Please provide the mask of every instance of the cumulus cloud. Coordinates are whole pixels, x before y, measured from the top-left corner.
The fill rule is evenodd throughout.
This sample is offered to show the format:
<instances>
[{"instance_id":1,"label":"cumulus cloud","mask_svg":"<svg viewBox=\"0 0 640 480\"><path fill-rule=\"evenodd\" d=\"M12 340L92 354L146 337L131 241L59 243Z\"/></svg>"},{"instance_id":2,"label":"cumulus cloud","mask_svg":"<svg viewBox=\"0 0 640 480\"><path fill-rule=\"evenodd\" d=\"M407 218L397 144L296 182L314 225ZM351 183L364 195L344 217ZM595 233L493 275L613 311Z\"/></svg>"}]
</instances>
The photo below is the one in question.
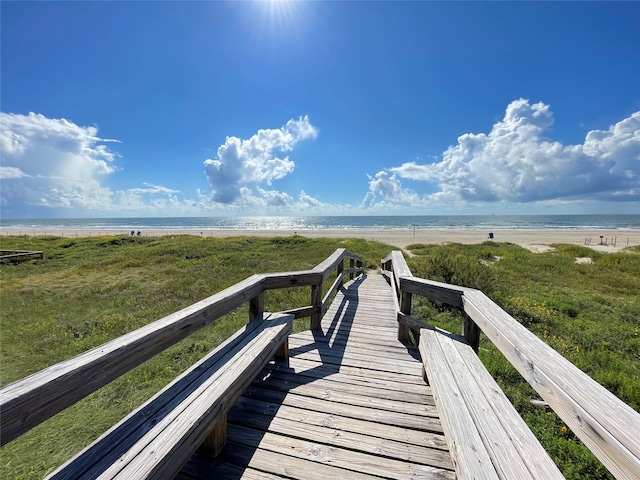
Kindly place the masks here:
<instances>
[{"instance_id":1,"label":"cumulus cloud","mask_svg":"<svg viewBox=\"0 0 640 480\"><path fill-rule=\"evenodd\" d=\"M303 190L299 193L299 200L301 208L322 208L328 205L315 198L309 195Z\"/></svg>"},{"instance_id":2,"label":"cumulus cloud","mask_svg":"<svg viewBox=\"0 0 640 480\"><path fill-rule=\"evenodd\" d=\"M508 105L503 119L495 124L489 133L469 133L459 136L457 144L450 147L443 153L441 161L429 164L411 162L389 169L392 175L382 171L369 181L369 199L376 193L391 201L404 201L403 190L397 177L438 184L441 191L430 196L429 200L462 200L472 202L491 202L502 201L523 203L559 199L569 200L578 199L609 201L636 201L640 199L640 111L604 130L593 130L587 134L583 144L566 145L546 139L543 135L555 121L549 107L542 102L531 104L528 100L519 99Z\"/></svg>"},{"instance_id":3,"label":"cumulus cloud","mask_svg":"<svg viewBox=\"0 0 640 480\"><path fill-rule=\"evenodd\" d=\"M108 201L111 192L100 185L99 178L115 171L114 161L116 154L108 149L104 143L116 141L97 137L97 127L85 127L79 126L65 119L51 119L39 114L31 113L27 115L13 114L0 112L0 146L2 150L2 164L0 175L3 181L1 196L2 205L26 204L59 207L79 207L94 208L103 202Z\"/></svg>"},{"instance_id":4,"label":"cumulus cloud","mask_svg":"<svg viewBox=\"0 0 640 480\"><path fill-rule=\"evenodd\" d=\"M0 179L9 179L27 177L29 176L23 172L19 168L13 167L8 167L0 166Z\"/></svg>"},{"instance_id":5,"label":"cumulus cloud","mask_svg":"<svg viewBox=\"0 0 640 480\"><path fill-rule=\"evenodd\" d=\"M411 205L419 203L420 199L419 195L412 191L402 187L401 183L396 174L390 174L384 171L377 173L374 177L368 176L369 180L369 189L363 202L364 207L369 207L381 203L397 203Z\"/></svg>"},{"instance_id":6,"label":"cumulus cloud","mask_svg":"<svg viewBox=\"0 0 640 480\"><path fill-rule=\"evenodd\" d=\"M246 140L235 137L227 137L225 143L218 148L216 158L204 160L205 172L209 183L212 188L212 197L214 201L224 204L247 200L246 184L256 184L265 183L270 186L272 181L283 178L294 170L295 164L289 157L283 154L290 152L299 141L316 138L318 133L316 128L309 122L308 115L295 120L291 119L280 129L262 129L250 138ZM285 199L276 195L271 198L263 193L262 197L267 201L276 202L285 202Z\"/></svg>"},{"instance_id":7,"label":"cumulus cloud","mask_svg":"<svg viewBox=\"0 0 640 480\"><path fill-rule=\"evenodd\" d=\"M159 185L144 183L142 187L113 191L102 182L117 171L115 164L117 154L109 149L106 144L118 141L98 137L98 128L80 126L66 119L53 119L32 112L27 115L0 113L0 145L2 152L0 203L4 212L19 216L35 211L42 215L61 207L80 215L90 211L119 213L126 212L139 214L165 212L171 212L175 214L203 211L203 201L180 201L178 197L179 191Z\"/></svg>"}]
</instances>

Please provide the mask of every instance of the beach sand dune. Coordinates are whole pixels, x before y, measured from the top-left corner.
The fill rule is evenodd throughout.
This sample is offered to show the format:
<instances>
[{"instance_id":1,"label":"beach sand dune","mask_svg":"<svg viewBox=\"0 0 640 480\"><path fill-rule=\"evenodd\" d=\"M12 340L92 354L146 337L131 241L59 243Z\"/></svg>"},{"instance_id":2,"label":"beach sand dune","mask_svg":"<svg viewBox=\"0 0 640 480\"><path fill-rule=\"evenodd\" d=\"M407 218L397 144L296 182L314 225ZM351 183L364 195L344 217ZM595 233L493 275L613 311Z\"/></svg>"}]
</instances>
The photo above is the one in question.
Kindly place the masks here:
<instances>
[{"instance_id":1,"label":"beach sand dune","mask_svg":"<svg viewBox=\"0 0 640 480\"><path fill-rule=\"evenodd\" d=\"M602 252L616 252L626 247L640 245L640 230L595 231L573 230L494 230L490 232L478 230L380 230L292 230L231 230L213 229L205 230L183 229L140 230L140 236L172 236L185 234L203 237L213 237L224 238L245 236L268 237L287 237L296 235L312 238L358 238L385 243L403 249L412 244L439 244L450 243L477 244L489 240L489 233L493 233L492 241L513 243L538 253L549 251L552 244L564 244L583 245ZM18 231L14 229L2 229L0 235L24 235L33 236L48 235L68 237L77 237L130 235L131 231L112 231L92 229L57 230L29 229Z\"/></svg>"}]
</instances>

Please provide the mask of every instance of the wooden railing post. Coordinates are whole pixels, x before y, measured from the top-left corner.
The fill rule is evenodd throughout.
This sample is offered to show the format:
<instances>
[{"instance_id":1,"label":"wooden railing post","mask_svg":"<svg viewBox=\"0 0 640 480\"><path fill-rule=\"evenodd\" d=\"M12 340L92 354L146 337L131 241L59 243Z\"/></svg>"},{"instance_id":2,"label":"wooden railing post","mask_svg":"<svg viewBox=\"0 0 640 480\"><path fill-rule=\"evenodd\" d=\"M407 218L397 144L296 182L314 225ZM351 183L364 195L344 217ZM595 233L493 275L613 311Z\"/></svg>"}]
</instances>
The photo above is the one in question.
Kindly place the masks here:
<instances>
[{"instance_id":1,"label":"wooden railing post","mask_svg":"<svg viewBox=\"0 0 640 480\"><path fill-rule=\"evenodd\" d=\"M462 334L475 352L478 353L480 340L481 330L471 317L465 312L463 314L463 329Z\"/></svg>"},{"instance_id":2,"label":"wooden railing post","mask_svg":"<svg viewBox=\"0 0 640 480\"><path fill-rule=\"evenodd\" d=\"M337 278L341 279L339 283L341 287L344 283L344 279L343 275L344 269L344 260L342 260L337 266Z\"/></svg>"},{"instance_id":3,"label":"wooden railing post","mask_svg":"<svg viewBox=\"0 0 640 480\"><path fill-rule=\"evenodd\" d=\"M401 312L407 315L411 315L412 293L401 292L400 307ZM398 340L402 342L411 340L409 334L410 330L409 326L399 323L398 324Z\"/></svg>"},{"instance_id":4,"label":"wooden railing post","mask_svg":"<svg viewBox=\"0 0 640 480\"><path fill-rule=\"evenodd\" d=\"M310 326L311 330L318 330L321 328L322 310L322 283L318 284L311 285L311 304L315 311L314 312L311 317L311 324Z\"/></svg>"},{"instance_id":5,"label":"wooden railing post","mask_svg":"<svg viewBox=\"0 0 640 480\"><path fill-rule=\"evenodd\" d=\"M255 321L262 320L264 311L264 290L256 296L250 299L249 306L249 322Z\"/></svg>"},{"instance_id":6,"label":"wooden railing post","mask_svg":"<svg viewBox=\"0 0 640 480\"><path fill-rule=\"evenodd\" d=\"M354 275L355 259L351 258L349 263L350 273L349 277L351 281L352 280L354 279Z\"/></svg>"}]
</instances>

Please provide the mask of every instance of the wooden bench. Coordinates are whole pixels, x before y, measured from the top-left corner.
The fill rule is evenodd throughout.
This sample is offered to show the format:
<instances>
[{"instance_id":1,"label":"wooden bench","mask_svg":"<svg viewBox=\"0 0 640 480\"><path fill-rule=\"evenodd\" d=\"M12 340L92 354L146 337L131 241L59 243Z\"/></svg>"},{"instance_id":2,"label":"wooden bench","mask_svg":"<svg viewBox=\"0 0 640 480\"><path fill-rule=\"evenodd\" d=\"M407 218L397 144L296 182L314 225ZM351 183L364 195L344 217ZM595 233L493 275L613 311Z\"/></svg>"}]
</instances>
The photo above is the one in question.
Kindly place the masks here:
<instances>
[{"instance_id":1,"label":"wooden bench","mask_svg":"<svg viewBox=\"0 0 640 480\"><path fill-rule=\"evenodd\" d=\"M173 478L196 450L202 448L207 455L217 455L226 441L226 415L237 399L272 357L288 357L288 336L292 330L293 314L272 314L268 319L253 321L205 357L77 455L47 477L51 479L106 478L134 479L139 478Z\"/></svg>"},{"instance_id":2,"label":"wooden bench","mask_svg":"<svg viewBox=\"0 0 640 480\"><path fill-rule=\"evenodd\" d=\"M564 477L481 362L464 337L439 330L422 329L420 335L419 348L422 358L426 379L432 388L458 478L491 479L552 479Z\"/></svg>"}]
</instances>

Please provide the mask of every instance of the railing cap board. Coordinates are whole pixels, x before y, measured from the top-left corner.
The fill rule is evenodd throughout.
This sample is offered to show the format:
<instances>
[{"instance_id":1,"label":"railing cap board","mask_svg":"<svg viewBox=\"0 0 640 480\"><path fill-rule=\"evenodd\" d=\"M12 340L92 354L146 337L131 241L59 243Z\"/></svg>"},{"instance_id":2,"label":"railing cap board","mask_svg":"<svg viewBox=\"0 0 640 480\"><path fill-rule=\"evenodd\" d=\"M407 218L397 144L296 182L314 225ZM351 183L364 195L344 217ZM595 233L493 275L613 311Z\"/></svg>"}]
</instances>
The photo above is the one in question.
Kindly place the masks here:
<instances>
[{"instance_id":1,"label":"railing cap board","mask_svg":"<svg viewBox=\"0 0 640 480\"><path fill-rule=\"evenodd\" d=\"M317 272L321 272L323 277L323 281L327 279L333 270L341 262L346 258L357 260L361 263L363 262L360 257L350 252L343 248L339 248L332 255L325 260L319 264L313 269Z\"/></svg>"},{"instance_id":2,"label":"railing cap board","mask_svg":"<svg viewBox=\"0 0 640 480\"><path fill-rule=\"evenodd\" d=\"M381 261L384 267L389 261L393 262L393 274L401 291L433 298L462 307L467 314L546 401L585 444L603 463L617 479L640 479L640 442L637 437L640 430L640 414L555 351L518 322L479 290L455 286L398 274L407 265L403 257L392 252ZM417 326L410 315L402 319L399 314L399 322Z\"/></svg>"},{"instance_id":3,"label":"railing cap board","mask_svg":"<svg viewBox=\"0 0 640 480\"><path fill-rule=\"evenodd\" d=\"M381 262L386 263L391 261L393 266L393 270L396 277L411 277L413 276L401 251L394 250Z\"/></svg>"},{"instance_id":4,"label":"railing cap board","mask_svg":"<svg viewBox=\"0 0 640 480\"><path fill-rule=\"evenodd\" d=\"M71 405L92 392L198 330L211 323L224 314L240 306L264 290L264 276L254 275L245 280L190 306L70 359L60 362L4 387L0 391L0 415L2 427L2 446L36 425Z\"/></svg>"},{"instance_id":5,"label":"railing cap board","mask_svg":"<svg viewBox=\"0 0 640 480\"><path fill-rule=\"evenodd\" d=\"M634 410L542 341L478 290L466 291L463 297L465 311L531 385L542 396L573 431L617 478L640 478L640 443L638 435L640 431L640 414Z\"/></svg>"},{"instance_id":6,"label":"railing cap board","mask_svg":"<svg viewBox=\"0 0 640 480\"><path fill-rule=\"evenodd\" d=\"M323 279L322 273L315 270L308 270L306 271L273 273L265 275L265 290L302 286L307 286L321 283Z\"/></svg>"},{"instance_id":7,"label":"railing cap board","mask_svg":"<svg viewBox=\"0 0 640 480\"><path fill-rule=\"evenodd\" d=\"M123 374L203 327L207 326L223 315L251 300L268 288L279 288L297 285L320 285L343 258L352 258L362 263L362 258L344 249L340 249L311 271L289 272L282 274L256 274L188 307L70 359L51 366L6 386L0 389L0 420L2 432L1 445L5 444ZM292 278L299 273L300 283Z\"/></svg>"}]
</instances>

